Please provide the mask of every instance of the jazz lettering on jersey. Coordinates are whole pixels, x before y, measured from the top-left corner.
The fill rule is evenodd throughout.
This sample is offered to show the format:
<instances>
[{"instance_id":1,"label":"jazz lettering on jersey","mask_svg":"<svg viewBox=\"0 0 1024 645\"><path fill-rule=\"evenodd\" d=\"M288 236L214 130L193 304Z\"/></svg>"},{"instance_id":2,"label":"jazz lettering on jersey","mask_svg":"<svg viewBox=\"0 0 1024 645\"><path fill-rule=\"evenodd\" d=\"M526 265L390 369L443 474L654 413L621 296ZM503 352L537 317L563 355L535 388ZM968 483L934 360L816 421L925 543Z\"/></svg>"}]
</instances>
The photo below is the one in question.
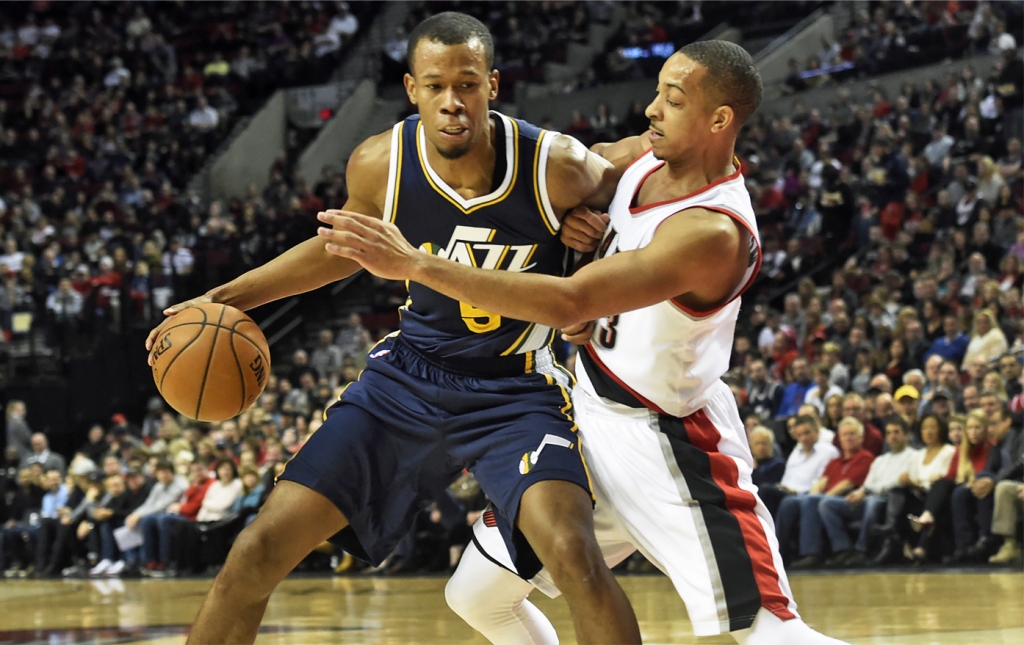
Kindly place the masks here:
<instances>
[{"instance_id":1,"label":"jazz lettering on jersey","mask_svg":"<svg viewBox=\"0 0 1024 645\"><path fill-rule=\"evenodd\" d=\"M501 245L492 242L497 232L494 228L473 227L457 225L450 239L444 247L429 243L421 245L422 250L453 261L477 268L521 272L530 270L536 264L530 262L537 248L537 244L517 245ZM502 317L460 301L460 313L468 329L475 333L485 333L499 329Z\"/></svg>"}]
</instances>

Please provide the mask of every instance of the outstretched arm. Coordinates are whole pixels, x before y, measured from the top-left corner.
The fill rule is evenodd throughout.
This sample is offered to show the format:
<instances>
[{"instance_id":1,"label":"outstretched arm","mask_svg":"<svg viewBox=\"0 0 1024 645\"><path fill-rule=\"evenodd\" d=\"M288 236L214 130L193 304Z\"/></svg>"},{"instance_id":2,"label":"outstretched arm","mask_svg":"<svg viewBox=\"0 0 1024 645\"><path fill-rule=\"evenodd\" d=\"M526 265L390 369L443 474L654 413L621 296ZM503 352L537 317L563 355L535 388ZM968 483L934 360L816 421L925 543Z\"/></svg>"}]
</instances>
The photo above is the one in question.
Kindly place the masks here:
<instances>
[{"instance_id":1,"label":"outstretched arm","mask_svg":"<svg viewBox=\"0 0 1024 645\"><path fill-rule=\"evenodd\" d=\"M335 227L319 229L329 252L357 261L369 271L383 278L415 281L448 296L499 315L561 328L656 304L683 295L691 306L714 308L730 296L747 270L749 258L749 234L722 213L690 208L671 217L660 226L651 243L642 249L621 253L586 266L569 278L477 269L414 249L392 224L354 214L320 215L320 220Z\"/></svg>"},{"instance_id":2,"label":"outstretched arm","mask_svg":"<svg viewBox=\"0 0 1024 645\"><path fill-rule=\"evenodd\" d=\"M163 313L168 317L190 307L211 302L226 304L245 311L275 300L310 291L350 276L360 269L357 262L328 253L319 237L311 237L265 264L249 271L228 283L219 286L200 296L167 308ZM381 217L380 209L386 189L391 134L387 132L368 139L357 148L350 159L346 173L350 195L343 209L377 218ZM146 341L146 349L149 351L163 327L162 323L151 331Z\"/></svg>"}]
</instances>

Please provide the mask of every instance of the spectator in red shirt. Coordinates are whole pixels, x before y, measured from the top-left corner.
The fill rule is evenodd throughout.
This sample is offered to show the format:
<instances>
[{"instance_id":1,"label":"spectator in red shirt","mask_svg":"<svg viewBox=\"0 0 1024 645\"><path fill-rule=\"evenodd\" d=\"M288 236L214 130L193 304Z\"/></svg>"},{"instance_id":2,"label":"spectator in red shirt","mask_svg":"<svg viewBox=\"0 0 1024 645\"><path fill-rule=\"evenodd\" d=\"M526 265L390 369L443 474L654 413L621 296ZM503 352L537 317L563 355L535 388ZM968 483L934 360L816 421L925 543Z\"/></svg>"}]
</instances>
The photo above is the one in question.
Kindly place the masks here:
<instances>
[{"instance_id":1,"label":"spectator in red shirt","mask_svg":"<svg viewBox=\"0 0 1024 645\"><path fill-rule=\"evenodd\" d=\"M807 494L787 496L781 503L776 517L777 533L781 550L785 552L795 528L799 526L799 559L789 566L794 569L805 569L822 564L823 536L823 527L819 510L820 501L827 497L841 497L863 485L875 455L863 448L865 432L863 423L850 415L840 421L836 430L836 437L840 444L841 456L829 462L821 478L815 483Z\"/></svg>"},{"instance_id":2,"label":"spectator in red shirt","mask_svg":"<svg viewBox=\"0 0 1024 645\"><path fill-rule=\"evenodd\" d=\"M864 399L860 394L853 392L845 395L843 401L842 413L844 417L852 417L860 422L863 427L863 447L872 454L876 456L881 454L884 444L883 436L879 429L868 421ZM832 444L842 451L839 434L837 432Z\"/></svg>"}]
</instances>

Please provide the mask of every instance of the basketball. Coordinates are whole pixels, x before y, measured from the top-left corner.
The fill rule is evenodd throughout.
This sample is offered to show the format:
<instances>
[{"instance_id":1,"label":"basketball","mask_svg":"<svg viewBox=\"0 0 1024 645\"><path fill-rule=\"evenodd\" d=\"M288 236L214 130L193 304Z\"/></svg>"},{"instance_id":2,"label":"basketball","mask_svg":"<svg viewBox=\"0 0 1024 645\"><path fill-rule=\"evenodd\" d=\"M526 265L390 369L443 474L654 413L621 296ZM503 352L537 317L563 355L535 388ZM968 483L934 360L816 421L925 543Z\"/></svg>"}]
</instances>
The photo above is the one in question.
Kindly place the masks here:
<instances>
[{"instance_id":1,"label":"basketball","mask_svg":"<svg viewBox=\"0 0 1024 645\"><path fill-rule=\"evenodd\" d=\"M188 308L173 316L158 336L151 351L153 376L158 390L169 405L183 415L201 421L212 422L225 420L239 415L255 402L264 389L270 370L270 354L267 342L258 325L242 311L226 305L209 303Z\"/></svg>"}]
</instances>

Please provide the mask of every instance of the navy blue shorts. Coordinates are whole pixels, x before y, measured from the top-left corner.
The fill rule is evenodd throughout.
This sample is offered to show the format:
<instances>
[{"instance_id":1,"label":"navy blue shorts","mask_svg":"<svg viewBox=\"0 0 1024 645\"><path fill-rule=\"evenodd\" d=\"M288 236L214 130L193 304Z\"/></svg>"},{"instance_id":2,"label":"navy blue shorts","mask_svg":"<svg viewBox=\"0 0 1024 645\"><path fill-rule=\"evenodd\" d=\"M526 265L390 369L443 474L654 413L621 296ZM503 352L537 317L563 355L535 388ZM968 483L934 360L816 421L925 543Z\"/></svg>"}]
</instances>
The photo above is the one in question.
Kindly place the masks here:
<instances>
[{"instance_id":1,"label":"navy blue shorts","mask_svg":"<svg viewBox=\"0 0 1024 645\"><path fill-rule=\"evenodd\" d=\"M378 566L410 529L415 514L439 495L468 467L498 511L513 525L523 491L540 480L572 481L590 492L590 482L581 455L565 379L554 365L544 371L497 378L478 378L442 368L395 335L378 344L370 354L365 371L326 412L326 420L288 464L281 478L306 486L329 498L347 518L351 527L331 540L352 554Z\"/></svg>"}]
</instances>

